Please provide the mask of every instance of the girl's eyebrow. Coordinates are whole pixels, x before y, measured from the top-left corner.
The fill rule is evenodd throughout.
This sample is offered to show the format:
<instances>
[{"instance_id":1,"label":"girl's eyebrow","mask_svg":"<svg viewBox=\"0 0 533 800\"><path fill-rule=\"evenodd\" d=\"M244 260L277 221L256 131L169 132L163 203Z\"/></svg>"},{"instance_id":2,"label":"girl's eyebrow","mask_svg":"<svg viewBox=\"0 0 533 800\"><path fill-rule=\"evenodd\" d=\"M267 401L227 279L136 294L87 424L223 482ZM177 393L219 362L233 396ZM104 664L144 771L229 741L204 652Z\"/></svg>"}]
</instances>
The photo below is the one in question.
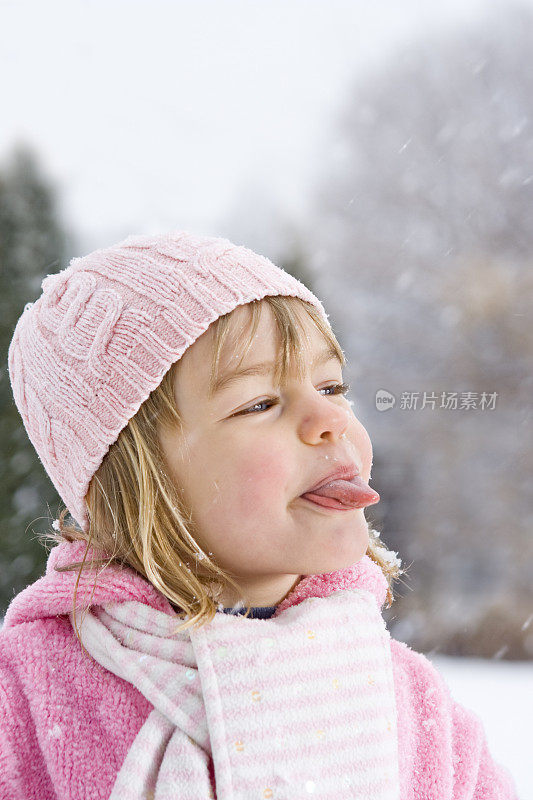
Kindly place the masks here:
<instances>
[{"instance_id":1,"label":"girl's eyebrow","mask_svg":"<svg viewBox=\"0 0 533 800\"><path fill-rule=\"evenodd\" d=\"M270 374L273 370L275 365L274 362L263 362L226 372L219 376L215 382L211 397L226 389L237 381L246 376L262 375ZM334 348L331 346L317 355L312 363L312 370L334 359L344 366L343 362Z\"/></svg>"}]
</instances>

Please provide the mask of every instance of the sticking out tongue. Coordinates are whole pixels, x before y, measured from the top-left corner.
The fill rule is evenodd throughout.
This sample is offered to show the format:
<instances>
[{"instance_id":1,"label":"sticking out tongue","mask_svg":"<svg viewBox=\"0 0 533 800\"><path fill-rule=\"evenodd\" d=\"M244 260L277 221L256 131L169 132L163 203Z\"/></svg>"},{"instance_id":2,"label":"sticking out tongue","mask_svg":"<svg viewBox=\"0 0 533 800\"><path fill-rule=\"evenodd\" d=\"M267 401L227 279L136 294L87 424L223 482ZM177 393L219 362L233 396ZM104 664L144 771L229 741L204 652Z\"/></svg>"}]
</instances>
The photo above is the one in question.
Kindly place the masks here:
<instances>
[{"instance_id":1,"label":"sticking out tongue","mask_svg":"<svg viewBox=\"0 0 533 800\"><path fill-rule=\"evenodd\" d=\"M377 503L380 499L379 494L368 485L359 475L348 481L340 479L331 482L313 491L304 494L301 496L319 505L332 508L362 508Z\"/></svg>"}]
</instances>

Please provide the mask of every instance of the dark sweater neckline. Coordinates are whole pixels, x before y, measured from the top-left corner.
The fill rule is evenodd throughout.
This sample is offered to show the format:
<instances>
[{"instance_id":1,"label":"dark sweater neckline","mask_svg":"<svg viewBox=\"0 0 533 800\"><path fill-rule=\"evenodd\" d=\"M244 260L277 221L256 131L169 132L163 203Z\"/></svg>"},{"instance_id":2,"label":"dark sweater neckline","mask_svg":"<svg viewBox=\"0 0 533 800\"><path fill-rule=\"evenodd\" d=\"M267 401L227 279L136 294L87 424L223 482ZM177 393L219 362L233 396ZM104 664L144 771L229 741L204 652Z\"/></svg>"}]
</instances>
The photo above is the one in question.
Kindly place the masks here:
<instances>
[{"instance_id":1,"label":"dark sweater neckline","mask_svg":"<svg viewBox=\"0 0 533 800\"><path fill-rule=\"evenodd\" d=\"M270 606L266 607L252 607L248 616L248 618L265 619L272 617L276 610L277 606ZM231 607L227 608L223 607L223 613L238 615L243 615L247 612L245 607L235 610Z\"/></svg>"}]
</instances>

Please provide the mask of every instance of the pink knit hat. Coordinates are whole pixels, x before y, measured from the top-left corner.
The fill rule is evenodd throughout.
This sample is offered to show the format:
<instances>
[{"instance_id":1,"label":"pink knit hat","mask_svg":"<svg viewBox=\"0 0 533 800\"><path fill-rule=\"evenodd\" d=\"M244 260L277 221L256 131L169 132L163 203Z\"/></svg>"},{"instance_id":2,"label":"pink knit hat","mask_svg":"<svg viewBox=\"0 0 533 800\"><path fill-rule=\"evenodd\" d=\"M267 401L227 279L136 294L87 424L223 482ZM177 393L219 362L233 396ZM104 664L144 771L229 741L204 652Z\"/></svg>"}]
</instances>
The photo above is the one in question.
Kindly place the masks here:
<instances>
[{"instance_id":1,"label":"pink knit hat","mask_svg":"<svg viewBox=\"0 0 533 800\"><path fill-rule=\"evenodd\" d=\"M328 317L320 301L302 283L264 257L222 238L206 237L181 231L153 236L131 236L115 245L72 260L67 268L42 280L43 293L35 303L28 303L16 325L8 354L9 375L15 401L30 439L54 485L70 513L86 533L88 529L85 496L91 479L118 435L170 368L217 318L245 303L271 295L293 295L314 305L330 328Z\"/></svg>"}]
</instances>

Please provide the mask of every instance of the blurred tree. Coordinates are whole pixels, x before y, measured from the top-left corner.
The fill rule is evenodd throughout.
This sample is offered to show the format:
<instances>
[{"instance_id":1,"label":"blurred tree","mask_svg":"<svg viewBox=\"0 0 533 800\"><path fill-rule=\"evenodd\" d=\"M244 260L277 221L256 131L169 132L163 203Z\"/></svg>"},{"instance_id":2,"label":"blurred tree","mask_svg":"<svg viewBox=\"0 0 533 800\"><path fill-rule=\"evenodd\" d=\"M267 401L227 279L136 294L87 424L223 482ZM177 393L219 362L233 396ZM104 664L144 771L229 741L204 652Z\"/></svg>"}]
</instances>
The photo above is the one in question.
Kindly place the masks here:
<instances>
[{"instance_id":1,"label":"blurred tree","mask_svg":"<svg viewBox=\"0 0 533 800\"><path fill-rule=\"evenodd\" d=\"M355 83L338 119L334 145L316 185L314 209L308 227L308 260L319 295L333 312L351 364L349 378L357 401L355 410L369 430L374 446L373 484L386 501L370 509L385 539L411 566L409 588L391 610L394 633L419 649L524 658L533 657L533 638L527 622L533 610L531 505L532 453L533 334L531 305L533 298L533 16L528 8L508 3L497 5L472 27L425 36L424 42L411 43L379 72ZM497 393L495 410L441 408L441 392L471 392ZM381 388L396 395L396 407L385 412L376 409L375 394ZM403 393L420 392L417 409L400 408ZM436 395L435 407L421 408L424 390Z\"/></svg>"},{"instance_id":2,"label":"blurred tree","mask_svg":"<svg viewBox=\"0 0 533 800\"><path fill-rule=\"evenodd\" d=\"M41 282L46 275L61 270L65 264L68 242L57 216L53 190L41 173L35 156L28 147L19 144L12 152L0 172L0 343L1 357L0 380L0 440L3 448L0 462L0 616L4 613L13 595L41 575L45 566L46 551L27 530L32 523L44 517L49 525L48 513L58 509L60 500L28 437L13 398L7 364L8 349L16 323L26 303L34 301L41 294Z\"/></svg>"}]
</instances>

